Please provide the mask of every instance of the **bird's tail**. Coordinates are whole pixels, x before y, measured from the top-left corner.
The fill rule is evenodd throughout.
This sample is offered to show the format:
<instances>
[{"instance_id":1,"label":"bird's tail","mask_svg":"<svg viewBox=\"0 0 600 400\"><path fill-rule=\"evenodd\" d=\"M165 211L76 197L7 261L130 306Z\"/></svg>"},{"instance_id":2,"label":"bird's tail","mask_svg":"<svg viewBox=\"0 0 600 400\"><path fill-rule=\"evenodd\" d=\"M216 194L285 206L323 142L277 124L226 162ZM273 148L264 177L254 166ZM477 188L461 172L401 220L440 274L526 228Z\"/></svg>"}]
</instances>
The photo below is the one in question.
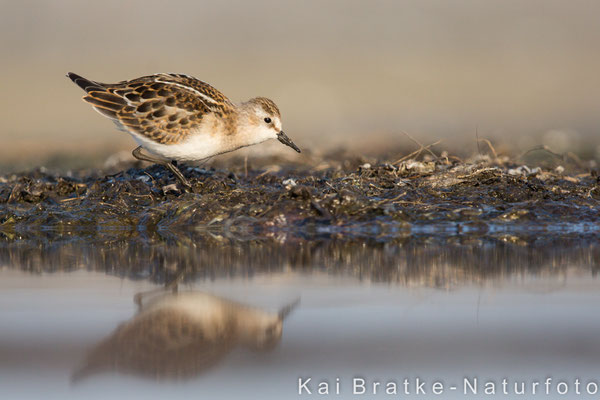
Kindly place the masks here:
<instances>
[{"instance_id":1,"label":"bird's tail","mask_svg":"<svg viewBox=\"0 0 600 400\"><path fill-rule=\"evenodd\" d=\"M83 100L92 105L96 111L105 116L114 120L118 120L117 113L127 104L125 99L109 90L105 84L89 80L69 71L67 75L70 79L87 93L87 95L83 97ZM121 125L117 124L119 127L121 130Z\"/></svg>"},{"instance_id":2,"label":"bird's tail","mask_svg":"<svg viewBox=\"0 0 600 400\"><path fill-rule=\"evenodd\" d=\"M81 88L88 93L91 91L104 91L107 89L102 84L89 80L74 73L70 72L66 76L72 80L76 84Z\"/></svg>"}]
</instances>

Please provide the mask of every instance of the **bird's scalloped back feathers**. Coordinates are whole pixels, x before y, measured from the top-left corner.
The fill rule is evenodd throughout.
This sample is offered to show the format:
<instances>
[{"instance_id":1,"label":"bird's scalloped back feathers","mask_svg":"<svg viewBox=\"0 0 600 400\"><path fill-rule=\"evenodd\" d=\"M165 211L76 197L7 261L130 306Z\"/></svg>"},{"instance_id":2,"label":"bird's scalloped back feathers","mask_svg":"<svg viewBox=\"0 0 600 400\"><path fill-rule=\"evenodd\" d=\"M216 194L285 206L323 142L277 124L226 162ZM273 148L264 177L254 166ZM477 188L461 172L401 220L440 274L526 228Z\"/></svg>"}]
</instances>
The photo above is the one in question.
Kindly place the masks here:
<instances>
[{"instance_id":1,"label":"bird's scalloped back feathers","mask_svg":"<svg viewBox=\"0 0 600 400\"><path fill-rule=\"evenodd\" d=\"M94 106L94 108L102 114L110 118L115 119L117 118L117 113L127 104L125 100L118 96L105 91L94 90L88 92L88 95L83 97L84 100Z\"/></svg>"},{"instance_id":2,"label":"bird's scalloped back feathers","mask_svg":"<svg viewBox=\"0 0 600 400\"><path fill-rule=\"evenodd\" d=\"M230 100L209 84L183 74L157 74L111 84L101 83L88 80L74 73L69 73L68 77L89 94L82 98L103 115L114 120L121 127L128 131L145 136L161 144L173 144L181 142L199 125L204 115L213 113L220 117L233 112L234 107Z\"/></svg>"},{"instance_id":3,"label":"bird's scalloped back feathers","mask_svg":"<svg viewBox=\"0 0 600 400\"><path fill-rule=\"evenodd\" d=\"M200 97L213 112L217 113L233 107L232 102L218 90L207 83L204 82L190 76L182 74L160 74L158 80L162 82L168 82L182 88L184 88Z\"/></svg>"}]
</instances>

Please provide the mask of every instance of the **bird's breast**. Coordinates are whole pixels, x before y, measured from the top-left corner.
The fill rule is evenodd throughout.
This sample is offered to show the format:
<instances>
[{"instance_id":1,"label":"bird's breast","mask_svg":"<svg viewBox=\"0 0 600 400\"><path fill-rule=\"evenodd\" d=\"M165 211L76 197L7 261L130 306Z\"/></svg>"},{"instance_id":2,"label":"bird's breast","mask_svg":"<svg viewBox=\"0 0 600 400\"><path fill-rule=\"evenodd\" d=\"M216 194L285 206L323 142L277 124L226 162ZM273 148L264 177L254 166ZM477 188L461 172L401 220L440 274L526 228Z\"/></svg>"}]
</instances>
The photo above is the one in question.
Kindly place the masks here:
<instances>
[{"instance_id":1,"label":"bird's breast","mask_svg":"<svg viewBox=\"0 0 600 400\"><path fill-rule=\"evenodd\" d=\"M168 144L162 144L144 136L134 133L131 134L136 142L145 149L154 154L170 160L187 161L198 161L229 151L228 146L229 138L225 136L201 126L192 132L184 139L180 142Z\"/></svg>"}]
</instances>

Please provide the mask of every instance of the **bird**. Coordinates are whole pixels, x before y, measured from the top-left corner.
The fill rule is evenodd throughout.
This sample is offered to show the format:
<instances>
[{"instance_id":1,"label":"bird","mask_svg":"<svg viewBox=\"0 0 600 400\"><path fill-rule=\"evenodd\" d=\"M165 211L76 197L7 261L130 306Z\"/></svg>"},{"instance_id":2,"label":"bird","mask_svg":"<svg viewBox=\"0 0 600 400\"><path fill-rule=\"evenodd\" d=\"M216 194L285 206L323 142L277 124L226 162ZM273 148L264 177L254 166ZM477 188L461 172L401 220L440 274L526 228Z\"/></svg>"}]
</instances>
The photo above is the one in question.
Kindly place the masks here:
<instances>
[{"instance_id":1,"label":"bird","mask_svg":"<svg viewBox=\"0 0 600 400\"><path fill-rule=\"evenodd\" d=\"M153 295L146 300L138 293L135 297L139 307L137 314L131 319L123 323L92 349L71 376L72 383L76 384L91 376L106 372L114 372L158 380L179 380L190 379L215 366L237 345L264 352L272 350L281 340L283 321L299 303L298 299L275 312L257 308L205 292L191 290L182 292L161 292L156 294L151 291L144 294Z\"/></svg>"},{"instance_id":2,"label":"bird","mask_svg":"<svg viewBox=\"0 0 600 400\"><path fill-rule=\"evenodd\" d=\"M113 121L119 129L130 134L138 145L131 153L136 159L163 165L175 175L186 190L192 186L177 167L177 162L199 161L244 147L258 144L270 139L276 139L300 153L301 151L283 131L280 110L273 101L265 97L256 97L239 104L234 103L218 90L207 83L188 75L176 73L159 73L109 84L90 80L69 71L66 76L86 92L83 100L91 105L98 112Z\"/></svg>"}]
</instances>

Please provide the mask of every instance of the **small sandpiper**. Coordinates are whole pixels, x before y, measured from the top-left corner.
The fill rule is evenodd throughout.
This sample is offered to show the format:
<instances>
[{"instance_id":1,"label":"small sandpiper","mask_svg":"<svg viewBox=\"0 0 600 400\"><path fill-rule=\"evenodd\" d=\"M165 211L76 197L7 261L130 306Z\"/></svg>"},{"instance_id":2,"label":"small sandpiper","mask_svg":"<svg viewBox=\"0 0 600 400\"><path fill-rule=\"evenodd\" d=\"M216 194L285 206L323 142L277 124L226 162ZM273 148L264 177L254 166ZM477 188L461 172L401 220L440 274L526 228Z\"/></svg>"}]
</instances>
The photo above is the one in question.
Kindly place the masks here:
<instances>
[{"instance_id":1,"label":"small sandpiper","mask_svg":"<svg viewBox=\"0 0 600 400\"><path fill-rule=\"evenodd\" d=\"M257 97L237 105L209 84L185 74L161 73L111 84L92 81L70 72L66 75L87 93L82 99L91 104L96 111L114 121L119 129L129 133L139 145L132 153L135 158L164 165L175 175L187 190L192 186L175 165L177 161L197 161L276 138L299 153L301 151L282 130L280 110L273 101L264 97ZM142 149L147 150L150 154L142 154Z\"/></svg>"}]
</instances>

